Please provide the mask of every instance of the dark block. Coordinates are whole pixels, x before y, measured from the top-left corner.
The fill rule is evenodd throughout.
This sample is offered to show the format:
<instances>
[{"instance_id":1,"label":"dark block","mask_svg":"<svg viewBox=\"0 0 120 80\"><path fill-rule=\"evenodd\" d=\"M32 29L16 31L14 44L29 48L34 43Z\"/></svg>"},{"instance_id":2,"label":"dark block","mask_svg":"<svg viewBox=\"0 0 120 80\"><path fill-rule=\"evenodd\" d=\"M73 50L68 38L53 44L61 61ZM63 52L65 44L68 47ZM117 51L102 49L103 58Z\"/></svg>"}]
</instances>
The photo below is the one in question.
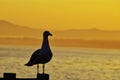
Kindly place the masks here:
<instances>
[{"instance_id":1,"label":"dark block","mask_svg":"<svg viewBox=\"0 0 120 80\"><path fill-rule=\"evenodd\" d=\"M37 80L49 80L49 74L42 74L38 73L37 76Z\"/></svg>"},{"instance_id":2,"label":"dark block","mask_svg":"<svg viewBox=\"0 0 120 80\"><path fill-rule=\"evenodd\" d=\"M4 79L7 80L15 80L16 78L16 74L14 73L4 73Z\"/></svg>"},{"instance_id":3,"label":"dark block","mask_svg":"<svg viewBox=\"0 0 120 80\"><path fill-rule=\"evenodd\" d=\"M38 80L35 78L16 78L16 80Z\"/></svg>"}]
</instances>

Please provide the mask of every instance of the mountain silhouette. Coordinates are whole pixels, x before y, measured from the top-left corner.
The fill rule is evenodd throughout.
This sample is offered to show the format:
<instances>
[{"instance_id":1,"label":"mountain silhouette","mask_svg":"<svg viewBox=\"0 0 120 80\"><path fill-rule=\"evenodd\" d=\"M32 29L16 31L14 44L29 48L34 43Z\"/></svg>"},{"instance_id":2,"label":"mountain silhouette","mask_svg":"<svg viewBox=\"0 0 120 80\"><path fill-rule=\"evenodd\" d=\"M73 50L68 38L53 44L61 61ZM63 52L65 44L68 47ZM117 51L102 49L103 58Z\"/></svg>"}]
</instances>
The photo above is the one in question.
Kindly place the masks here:
<instances>
[{"instance_id":1,"label":"mountain silhouette","mask_svg":"<svg viewBox=\"0 0 120 80\"><path fill-rule=\"evenodd\" d=\"M17 38L22 37L30 37L35 38L39 36L41 35L39 34L43 32L40 30L35 29L24 26L17 25L7 21L1 20L0 21L0 30L1 34L0 32L0 37L19 37Z\"/></svg>"},{"instance_id":2,"label":"mountain silhouette","mask_svg":"<svg viewBox=\"0 0 120 80\"><path fill-rule=\"evenodd\" d=\"M110 31L100 30L96 28L92 28L90 29L85 29L77 30L79 29L64 30L51 30L51 31L54 35L54 39L76 39L91 40L120 40L119 34L120 36L120 31ZM41 27L41 29L37 29L31 28L25 26L21 26L7 21L1 20L0 21L0 37L6 37L4 38L10 37L25 38L41 38L43 37L39 34L42 34L43 30Z\"/></svg>"}]
</instances>

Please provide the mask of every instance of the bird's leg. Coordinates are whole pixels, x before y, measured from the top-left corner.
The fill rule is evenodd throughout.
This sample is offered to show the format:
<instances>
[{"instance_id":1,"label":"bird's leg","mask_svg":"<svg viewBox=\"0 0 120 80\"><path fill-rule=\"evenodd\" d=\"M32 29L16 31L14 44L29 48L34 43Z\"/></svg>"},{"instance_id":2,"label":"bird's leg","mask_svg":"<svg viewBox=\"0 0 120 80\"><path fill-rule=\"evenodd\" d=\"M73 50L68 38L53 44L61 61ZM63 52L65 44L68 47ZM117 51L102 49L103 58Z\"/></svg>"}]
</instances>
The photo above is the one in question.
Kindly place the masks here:
<instances>
[{"instance_id":1,"label":"bird's leg","mask_svg":"<svg viewBox=\"0 0 120 80\"><path fill-rule=\"evenodd\" d=\"M43 64L43 73L44 75L45 64Z\"/></svg>"},{"instance_id":2,"label":"bird's leg","mask_svg":"<svg viewBox=\"0 0 120 80\"><path fill-rule=\"evenodd\" d=\"M39 73L39 64L37 64L37 73Z\"/></svg>"}]
</instances>

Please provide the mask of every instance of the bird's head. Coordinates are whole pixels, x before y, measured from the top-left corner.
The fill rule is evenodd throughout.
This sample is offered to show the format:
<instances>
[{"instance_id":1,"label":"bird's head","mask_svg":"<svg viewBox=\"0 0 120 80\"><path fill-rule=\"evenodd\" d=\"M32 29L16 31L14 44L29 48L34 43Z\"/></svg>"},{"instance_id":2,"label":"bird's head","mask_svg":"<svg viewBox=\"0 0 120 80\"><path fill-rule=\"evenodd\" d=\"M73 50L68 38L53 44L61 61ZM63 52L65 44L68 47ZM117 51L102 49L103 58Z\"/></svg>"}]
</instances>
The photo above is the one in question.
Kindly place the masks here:
<instances>
[{"instance_id":1,"label":"bird's head","mask_svg":"<svg viewBox=\"0 0 120 80\"><path fill-rule=\"evenodd\" d=\"M52 34L48 31L44 31L43 34L45 36L50 36L48 35L52 36Z\"/></svg>"}]
</instances>

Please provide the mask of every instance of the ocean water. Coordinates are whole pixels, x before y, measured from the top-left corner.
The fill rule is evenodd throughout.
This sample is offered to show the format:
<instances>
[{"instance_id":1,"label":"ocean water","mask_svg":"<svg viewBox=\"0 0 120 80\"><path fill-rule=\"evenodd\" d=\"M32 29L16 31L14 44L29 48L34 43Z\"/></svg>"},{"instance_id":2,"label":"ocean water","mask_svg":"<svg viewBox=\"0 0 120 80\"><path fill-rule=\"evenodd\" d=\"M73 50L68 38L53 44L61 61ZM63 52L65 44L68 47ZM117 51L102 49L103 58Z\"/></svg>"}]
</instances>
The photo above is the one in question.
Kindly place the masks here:
<instances>
[{"instance_id":1,"label":"ocean water","mask_svg":"<svg viewBox=\"0 0 120 80\"><path fill-rule=\"evenodd\" d=\"M55 47L51 47L53 54L54 55L51 61L45 65L45 73L49 74L50 76L50 80L120 80L120 50L110 49L104 49L86 48L73 48ZM27 46L5 46L1 45L0 48L0 77L3 77L3 73L7 72L8 73L16 73L17 77L20 78L35 78L36 76L36 65L29 67L24 66L24 65L29 59L31 55L35 50L39 48L39 46L31 46L33 47ZM42 71L42 65L40 65L40 74Z\"/></svg>"}]
</instances>

